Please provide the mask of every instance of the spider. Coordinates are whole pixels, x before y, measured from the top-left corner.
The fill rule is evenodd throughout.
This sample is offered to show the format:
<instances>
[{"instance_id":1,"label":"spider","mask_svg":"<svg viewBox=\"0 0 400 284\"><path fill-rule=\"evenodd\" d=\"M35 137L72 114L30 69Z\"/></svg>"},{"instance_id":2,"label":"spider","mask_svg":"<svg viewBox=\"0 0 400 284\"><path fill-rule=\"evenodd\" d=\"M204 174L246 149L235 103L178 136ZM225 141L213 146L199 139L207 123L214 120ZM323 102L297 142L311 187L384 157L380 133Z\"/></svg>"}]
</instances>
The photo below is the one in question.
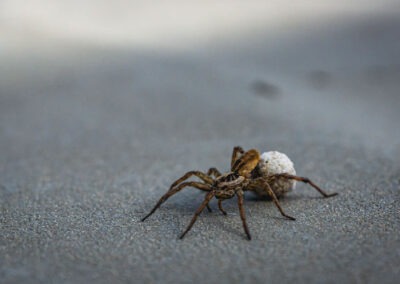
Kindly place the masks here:
<instances>
[{"instance_id":1,"label":"spider","mask_svg":"<svg viewBox=\"0 0 400 284\"><path fill-rule=\"evenodd\" d=\"M186 187L193 187L206 192L205 199L196 211L185 231L180 236L181 240L192 227L201 213L206 207L211 213L211 209L208 203L215 197L218 201L218 207L222 214L227 215L226 211L222 208L222 201L232 198L236 195L238 199L238 206L244 230L248 239L251 240L251 236L247 223L243 204L245 191L251 191L256 192L256 189L263 189L272 200L282 215L290 220L296 219L286 214L277 199L286 193L274 191L270 184L277 179L289 179L307 183L317 190L325 198L337 195L337 193L328 194L307 178L284 173L267 176L263 176L259 171L258 166L260 159L260 155L259 151L255 149L251 149L245 152L241 147L238 146L233 149L231 161L231 171L226 173L222 174L215 168L210 168L207 173L199 171L189 171L180 178L173 182L168 191L159 200L153 208L141 221L143 222L157 210L166 200ZM197 177L203 182L193 181L184 181L193 176Z\"/></svg>"}]
</instances>

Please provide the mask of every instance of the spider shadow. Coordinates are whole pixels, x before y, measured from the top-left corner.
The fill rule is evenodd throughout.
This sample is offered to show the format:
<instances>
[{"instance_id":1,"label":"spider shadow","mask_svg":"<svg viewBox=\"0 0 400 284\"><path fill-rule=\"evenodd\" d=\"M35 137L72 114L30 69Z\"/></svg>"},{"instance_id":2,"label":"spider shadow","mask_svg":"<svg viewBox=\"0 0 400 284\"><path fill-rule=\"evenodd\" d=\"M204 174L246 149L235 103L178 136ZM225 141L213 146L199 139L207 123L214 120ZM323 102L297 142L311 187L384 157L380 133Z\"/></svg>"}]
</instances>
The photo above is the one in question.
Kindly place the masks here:
<instances>
[{"instance_id":1,"label":"spider shadow","mask_svg":"<svg viewBox=\"0 0 400 284\"><path fill-rule=\"evenodd\" d=\"M320 195L314 195L311 193L296 192L292 191L287 193L287 194L283 196L278 198L278 199L281 204L294 202L294 201L298 200L307 199L324 199L324 197ZM273 199L267 196L260 196L252 192L247 192L244 196L245 203L246 202L256 202L254 203L263 202L271 202L272 205L273 203Z\"/></svg>"},{"instance_id":2,"label":"spider shadow","mask_svg":"<svg viewBox=\"0 0 400 284\"><path fill-rule=\"evenodd\" d=\"M248 204L255 203L251 206L253 213L259 213L262 209L264 213L262 214L263 218L268 217L266 218L271 218L277 220L288 220L287 217L281 215L277 207L271 198L267 196L259 196L254 193L250 192L245 195L245 202ZM286 212L285 206L301 198L301 195L292 195L286 196L278 198L280 204ZM250 206L246 206L248 211Z\"/></svg>"},{"instance_id":3,"label":"spider shadow","mask_svg":"<svg viewBox=\"0 0 400 284\"><path fill-rule=\"evenodd\" d=\"M227 213L227 215L222 214L216 203L216 199L212 199L209 204L212 209L211 213L205 208L198 218L196 223L201 219L205 222L210 222L229 234L234 234L240 237L247 239L242 227L242 223L236 198L223 201L223 207ZM198 192L195 197L184 194L159 208L155 213L161 214L158 220L167 220L174 219L178 220L176 225L176 229L178 233L185 229L195 212L201 204L203 200L204 193ZM276 207L271 198L265 197L261 197L251 192L247 192L244 196L245 202L245 207L247 223L252 223L251 218L259 217L255 215L260 215L261 210L264 210L263 218L271 218L277 220L287 221L288 219L280 215ZM279 199L281 204L285 209L285 205L304 197L302 194L290 194ZM307 194L306 198L311 199L322 199L318 196L308 196ZM194 228L199 228L200 224L195 224ZM263 202L267 202L268 206L263 206ZM170 216L162 216L167 213ZM241 229L236 228L239 225Z\"/></svg>"},{"instance_id":4,"label":"spider shadow","mask_svg":"<svg viewBox=\"0 0 400 284\"><path fill-rule=\"evenodd\" d=\"M217 199L213 199L209 204L212 210L211 212L206 209L205 208L199 217L208 218L203 222L208 222L212 223L215 227L215 231L219 236L223 232L238 236L242 238L247 240L246 235L242 227L242 222L240 216L239 209L236 200L233 199L225 200L223 204L223 208L228 213L225 216L219 209L217 203ZM236 227L240 225L240 228Z\"/></svg>"},{"instance_id":5,"label":"spider shadow","mask_svg":"<svg viewBox=\"0 0 400 284\"><path fill-rule=\"evenodd\" d=\"M252 192L246 192L244 196L244 201L249 204L254 203L262 203L264 202L274 204L272 198L271 198L267 196L260 196ZM297 194L291 194L278 198L279 202L282 203L293 202L293 201L301 198L301 195Z\"/></svg>"},{"instance_id":6,"label":"spider shadow","mask_svg":"<svg viewBox=\"0 0 400 284\"><path fill-rule=\"evenodd\" d=\"M224 203L224 208L228 215L224 215L218 208L216 199L212 199L209 204L212 211L210 212L205 208L199 216L191 231L203 230L204 225L208 223L212 225L214 232L220 235L220 231L236 235L245 239L247 238L242 228L241 229L235 228L238 224L241 228L242 224L236 200L226 200ZM173 204L174 210L174 218L179 218L177 232L180 233L184 230L189 223L196 210L201 205L202 198L189 199L185 202L184 202L186 198L182 198L180 204L185 204L176 208ZM190 231L189 234L185 237L189 237ZM167 209L171 211L171 208ZM202 223L204 224L197 224Z\"/></svg>"},{"instance_id":7,"label":"spider shadow","mask_svg":"<svg viewBox=\"0 0 400 284\"><path fill-rule=\"evenodd\" d=\"M233 199L224 201L224 208L227 213L227 215L222 214L216 206L210 202L212 209L212 213L205 210L202 212L201 216L211 216L208 214L216 214L214 218L214 222L221 230L230 234L233 234L245 239L247 238L243 229L238 206L236 202ZM245 195L245 201L256 202L271 202L271 210L275 210L276 207L271 198L265 197L260 197L254 194ZM266 217L284 221L289 221L286 217L279 215L275 215L272 213ZM247 207L246 211L246 221L251 227L251 217L254 217L253 214L249 214L250 209L251 208ZM288 201L296 200L298 197L290 198L289 196ZM275 214L279 214L279 211L276 210ZM266 218L265 214L263 214L263 218ZM259 209L256 210L259 211Z\"/></svg>"},{"instance_id":8,"label":"spider shadow","mask_svg":"<svg viewBox=\"0 0 400 284\"><path fill-rule=\"evenodd\" d=\"M244 228L237 228L236 229L237 225L233 226L233 222L240 222L240 226L242 227L240 218L239 214L232 219L228 224L223 220L224 218L226 221L226 218L230 218L230 214L232 217L232 213L227 215L220 214L221 216L223 219L217 219L216 224L218 228L217 229L227 233L231 235L235 235L243 239L247 240L247 237L243 229Z\"/></svg>"}]
</instances>

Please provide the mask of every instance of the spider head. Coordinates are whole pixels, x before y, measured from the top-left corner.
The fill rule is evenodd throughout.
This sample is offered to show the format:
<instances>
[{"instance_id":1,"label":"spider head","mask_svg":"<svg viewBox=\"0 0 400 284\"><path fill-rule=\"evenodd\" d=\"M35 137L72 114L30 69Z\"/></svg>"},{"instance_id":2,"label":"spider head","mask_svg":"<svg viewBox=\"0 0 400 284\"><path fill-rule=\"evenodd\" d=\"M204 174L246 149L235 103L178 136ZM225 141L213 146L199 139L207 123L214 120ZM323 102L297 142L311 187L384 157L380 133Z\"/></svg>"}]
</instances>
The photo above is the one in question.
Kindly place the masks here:
<instances>
[{"instance_id":1,"label":"spider head","mask_svg":"<svg viewBox=\"0 0 400 284\"><path fill-rule=\"evenodd\" d=\"M255 149L251 149L243 154L233 165L232 167L232 171L237 173L241 176L243 176L247 178L250 178L252 172L258 164L260 159L260 153Z\"/></svg>"}]
</instances>

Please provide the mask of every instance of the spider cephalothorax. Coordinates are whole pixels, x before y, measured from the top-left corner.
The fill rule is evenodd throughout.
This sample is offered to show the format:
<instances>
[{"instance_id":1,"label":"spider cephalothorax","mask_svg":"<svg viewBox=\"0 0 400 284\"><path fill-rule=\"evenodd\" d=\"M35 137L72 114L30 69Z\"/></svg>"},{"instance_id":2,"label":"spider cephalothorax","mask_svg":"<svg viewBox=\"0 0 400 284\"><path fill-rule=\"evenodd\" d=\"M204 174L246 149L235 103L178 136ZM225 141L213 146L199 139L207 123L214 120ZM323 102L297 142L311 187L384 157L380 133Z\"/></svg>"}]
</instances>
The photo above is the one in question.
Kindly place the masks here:
<instances>
[{"instance_id":1,"label":"spider cephalothorax","mask_svg":"<svg viewBox=\"0 0 400 284\"><path fill-rule=\"evenodd\" d=\"M196 171L190 171L174 182L170 187L167 193L163 195L151 211L141 220L143 221L151 215L170 197L184 188L189 186L207 192L204 201L196 211L189 225L180 237L182 239L189 230L190 230L200 214L206 207L210 211L209 203L214 196L218 201L219 210L225 215L227 214L222 207L222 201L228 199L232 198L236 195L238 198L238 205L244 229L249 241L251 237L246 221L245 213L243 205L243 191L252 191L256 193L264 193L272 199L282 215L291 220L296 219L286 214L281 207L278 198L282 195L281 192L274 192L274 188L270 186L276 179L284 179L301 181L309 184L321 193L325 197L329 197L337 194L327 194L307 178L300 177L286 173L284 173L264 176L259 168L260 156L258 150L252 149L246 152L240 147L235 147L232 154L231 165L231 171L222 175L216 168L210 168L207 173ZM197 176L202 182L191 181L183 182L192 176Z\"/></svg>"}]
</instances>

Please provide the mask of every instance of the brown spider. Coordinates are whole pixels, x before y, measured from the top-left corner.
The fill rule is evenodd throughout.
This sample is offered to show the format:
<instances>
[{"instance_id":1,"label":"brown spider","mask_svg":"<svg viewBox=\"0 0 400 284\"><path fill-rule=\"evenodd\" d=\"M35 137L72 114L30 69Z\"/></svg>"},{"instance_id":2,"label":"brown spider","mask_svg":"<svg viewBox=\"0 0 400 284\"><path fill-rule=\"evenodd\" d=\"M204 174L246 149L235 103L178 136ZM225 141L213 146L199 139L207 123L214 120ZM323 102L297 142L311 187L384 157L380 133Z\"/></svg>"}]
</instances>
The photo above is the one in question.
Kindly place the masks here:
<instances>
[{"instance_id":1,"label":"brown spider","mask_svg":"<svg viewBox=\"0 0 400 284\"><path fill-rule=\"evenodd\" d=\"M268 176L263 176L259 171L258 166L260 159L260 154L256 149L252 149L246 152L240 147L234 147L231 162L231 171L222 175L216 168L209 168L207 174L199 171L190 171L174 182L170 187L167 193L163 195L151 211L140 221L144 221L151 215L170 197L184 188L190 186L207 192L205 199L195 213L185 231L180 235L181 240L191 228L205 207L210 211L209 203L213 197L218 198L218 209L226 216L226 212L222 207L222 201L237 196L240 215L247 238L251 241L251 236L246 221L245 213L243 205L243 199L244 191L252 191L256 192L256 189L263 189L273 201L283 216L291 220L295 220L295 218L288 215L284 212L278 200L278 198L285 194L284 192L274 192L270 185L275 179L291 179L309 184L325 197L329 197L337 195L337 193L327 194L315 184L307 178L284 173ZM188 181L190 182L182 182L192 176L196 176L204 182Z\"/></svg>"}]
</instances>

